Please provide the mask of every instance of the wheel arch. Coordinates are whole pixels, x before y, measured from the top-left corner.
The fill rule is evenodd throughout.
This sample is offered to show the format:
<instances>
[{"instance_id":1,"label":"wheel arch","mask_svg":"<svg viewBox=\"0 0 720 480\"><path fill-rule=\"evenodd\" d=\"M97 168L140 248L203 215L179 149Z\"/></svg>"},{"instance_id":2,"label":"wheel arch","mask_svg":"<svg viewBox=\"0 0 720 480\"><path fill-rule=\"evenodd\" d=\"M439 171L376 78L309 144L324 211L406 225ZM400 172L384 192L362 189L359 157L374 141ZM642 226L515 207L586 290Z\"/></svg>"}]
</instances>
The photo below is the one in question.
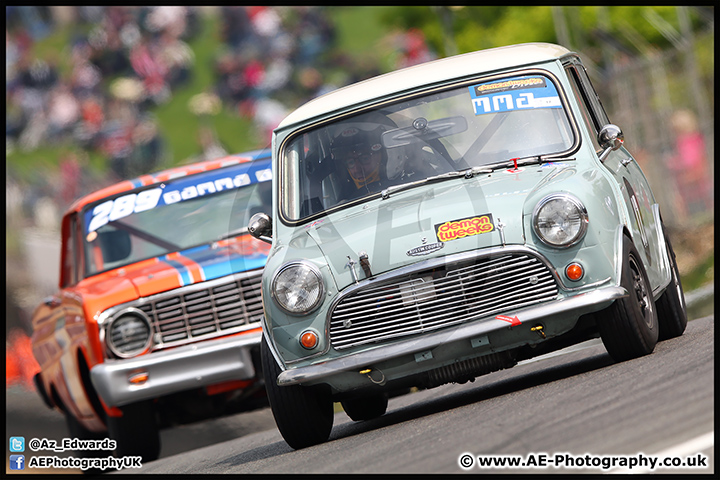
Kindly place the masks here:
<instances>
[{"instance_id":1,"label":"wheel arch","mask_svg":"<svg viewBox=\"0 0 720 480\"><path fill-rule=\"evenodd\" d=\"M71 415L58 393L54 383L50 383L49 396L55 407L56 407L65 415Z\"/></svg>"},{"instance_id":2,"label":"wheel arch","mask_svg":"<svg viewBox=\"0 0 720 480\"><path fill-rule=\"evenodd\" d=\"M94 412L101 421L107 426L107 414L104 405L99 396L92 383L90 375L90 371L86 357L86 353L79 347L76 354L78 370L83 388L91 406Z\"/></svg>"},{"instance_id":3,"label":"wheel arch","mask_svg":"<svg viewBox=\"0 0 720 480\"><path fill-rule=\"evenodd\" d=\"M634 245L634 241L630 230L626 224L622 223L617 227L615 238L614 258L615 272L615 286L621 286L622 266L624 247L623 243L626 236Z\"/></svg>"}]
</instances>

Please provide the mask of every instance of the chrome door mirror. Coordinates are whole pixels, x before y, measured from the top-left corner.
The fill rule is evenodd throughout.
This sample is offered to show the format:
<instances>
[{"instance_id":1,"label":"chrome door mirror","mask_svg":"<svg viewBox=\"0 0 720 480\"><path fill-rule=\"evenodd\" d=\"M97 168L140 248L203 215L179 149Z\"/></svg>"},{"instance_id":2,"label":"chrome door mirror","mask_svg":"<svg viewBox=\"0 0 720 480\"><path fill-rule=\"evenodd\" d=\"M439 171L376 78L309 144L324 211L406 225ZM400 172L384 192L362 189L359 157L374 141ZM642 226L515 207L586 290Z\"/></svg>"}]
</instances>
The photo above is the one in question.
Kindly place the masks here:
<instances>
[{"instance_id":1,"label":"chrome door mirror","mask_svg":"<svg viewBox=\"0 0 720 480\"><path fill-rule=\"evenodd\" d=\"M254 237L267 243L272 243L272 219L266 214L261 212L251 216L248 226L248 232Z\"/></svg>"},{"instance_id":2,"label":"chrome door mirror","mask_svg":"<svg viewBox=\"0 0 720 480\"><path fill-rule=\"evenodd\" d=\"M610 152L618 149L624 144L624 136L622 130L617 126L609 123L602 128L598 135L598 143L604 150L600 156L600 160L602 163L606 159Z\"/></svg>"}]
</instances>

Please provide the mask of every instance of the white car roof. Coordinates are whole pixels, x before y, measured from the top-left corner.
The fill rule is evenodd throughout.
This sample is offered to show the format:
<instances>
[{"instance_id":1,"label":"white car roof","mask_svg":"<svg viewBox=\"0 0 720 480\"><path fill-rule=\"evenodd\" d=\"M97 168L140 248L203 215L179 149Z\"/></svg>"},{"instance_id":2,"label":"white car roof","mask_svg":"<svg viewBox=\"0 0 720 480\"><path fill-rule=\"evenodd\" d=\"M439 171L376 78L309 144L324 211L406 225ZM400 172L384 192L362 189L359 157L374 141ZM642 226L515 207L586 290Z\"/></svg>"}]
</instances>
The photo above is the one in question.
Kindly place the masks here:
<instances>
[{"instance_id":1,"label":"white car roof","mask_svg":"<svg viewBox=\"0 0 720 480\"><path fill-rule=\"evenodd\" d=\"M309 101L288 115L276 129L280 129L331 112L387 95L456 78L513 67L555 60L572 52L562 46L544 43L528 43L477 51L436 60L398 70L365 80L333 91Z\"/></svg>"}]
</instances>

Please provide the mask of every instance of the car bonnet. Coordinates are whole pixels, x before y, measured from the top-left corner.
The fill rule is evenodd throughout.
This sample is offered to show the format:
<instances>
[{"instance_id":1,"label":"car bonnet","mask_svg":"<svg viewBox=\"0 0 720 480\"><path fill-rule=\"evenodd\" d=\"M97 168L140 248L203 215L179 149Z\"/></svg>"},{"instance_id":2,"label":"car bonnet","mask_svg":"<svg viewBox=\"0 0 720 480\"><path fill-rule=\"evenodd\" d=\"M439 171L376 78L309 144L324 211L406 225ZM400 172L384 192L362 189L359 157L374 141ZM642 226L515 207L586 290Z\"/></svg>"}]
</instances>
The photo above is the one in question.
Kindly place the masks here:
<instances>
[{"instance_id":1,"label":"car bonnet","mask_svg":"<svg viewBox=\"0 0 720 480\"><path fill-rule=\"evenodd\" d=\"M248 235L243 236L156 257L89 277L81 282L81 288L89 293L99 289L107 294L120 289L126 290L129 281L134 287L136 298L148 296L192 284L264 267L270 246Z\"/></svg>"},{"instance_id":2,"label":"car bonnet","mask_svg":"<svg viewBox=\"0 0 720 480\"><path fill-rule=\"evenodd\" d=\"M313 238L322 252L340 290L368 276L359 259L366 253L371 277L426 259L505 244L526 244L523 218L526 199L562 171L572 175L575 169L569 168L567 163L547 163L542 165L531 165L514 169L504 169L470 179L458 178L393 194L387 199L378 198L361 205L338 212L301 227Z\"/></svg>"}]
</instances>

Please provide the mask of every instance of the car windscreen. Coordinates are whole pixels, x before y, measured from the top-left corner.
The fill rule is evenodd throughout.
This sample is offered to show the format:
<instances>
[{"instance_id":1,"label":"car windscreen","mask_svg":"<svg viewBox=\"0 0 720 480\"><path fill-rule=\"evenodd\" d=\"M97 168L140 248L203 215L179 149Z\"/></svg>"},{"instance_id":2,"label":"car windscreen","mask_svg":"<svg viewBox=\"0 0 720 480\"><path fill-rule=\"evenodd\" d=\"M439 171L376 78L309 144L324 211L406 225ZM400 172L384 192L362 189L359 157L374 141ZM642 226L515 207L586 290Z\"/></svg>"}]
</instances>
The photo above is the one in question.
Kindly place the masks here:
<instances>
[{"instance_id":1,"label":"car windscreen","mask_svg":"<svg viewBox=\"0 0 720 480\"><path fill-rule=\"evenodd\" d=\"M284 220L298 221L378 194L387 187L421 181L444 173L463 171L473 167L489 166L518 158L560 155L573 149L577 139L557 85L551 76L534 71L521 75L515 74L409 97L308 129L284 142L280 157L280 203Z\"/></svg>"},{"instance_id":2,"label":"car windscreen","mask_svg":"<svg viewBox=\"0 0 720 480\"><path fill-rule=\"evenodd\" d=\"M146 259L218 241L245 233L249 218L259 211L269 212L271 207L271 177L270 161L264 160L245 163L173 179L148 187L143 187L88 205L83 212L83 237L85 253L85 275L89 276L107 270L124 266Z\"/></svg>"}]
</instances>

